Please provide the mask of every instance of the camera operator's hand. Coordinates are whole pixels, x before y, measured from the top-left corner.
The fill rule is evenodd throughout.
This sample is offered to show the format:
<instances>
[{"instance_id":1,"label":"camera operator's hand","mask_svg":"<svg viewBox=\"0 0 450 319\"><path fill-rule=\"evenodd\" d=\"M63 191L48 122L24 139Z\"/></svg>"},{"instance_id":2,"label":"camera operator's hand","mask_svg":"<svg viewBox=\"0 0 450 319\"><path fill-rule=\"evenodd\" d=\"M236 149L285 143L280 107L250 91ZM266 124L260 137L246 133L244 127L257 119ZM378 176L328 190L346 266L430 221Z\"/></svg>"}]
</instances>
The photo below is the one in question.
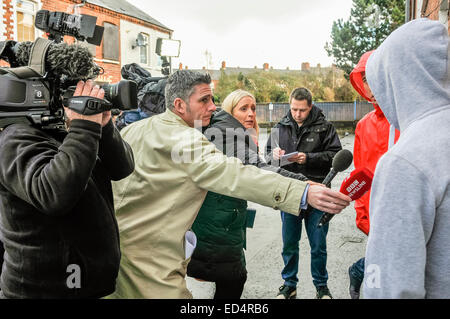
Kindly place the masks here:
<instances>
[{"instance_id":1,"label":"camera operator's hand","mask_svg":"<svg viewBox=\"0 0 450 319\"><path fill-rule=\"evenodd\" d=\"M104 111L102 114L102 124L101 124L103 128L106 124L107 124L112 117L111 111Z\"/></svg>"},{"instance_id":2,"label":"camera operator's hand","mask_svg":"<svg viewBox=\"0 0 450 319\"><path fill-rule=\"evenodd\" d=\"M100 99L103 99L105 94L104 90L97 85L95 85L92 90L90 96L92 96L96 97ZM111 118L111 112L110 110L108 111L104 111L102 114L102 121L101 126L103 127L108 123Z\"/></svg>"},{"instance_id":3,"label":"camera operator's hand","mask_svg":"<svg viewBox=\"0 0 450 319\"><path fill-rule=\"evenodd\" d=\"M104 90L99 87L98 85L94 85L92 80L87 80L86 82L80 81L77 84L76 89L73 96L89 96L98 98L103 99L105 94ZM83 115L76 112L66 107L64 107L65 112L67 117L67 123L70 127L70 122L75 119L80 119L95 122L103 126L103 117L104 117L103 113L92 115ZM105 122L105 125L109 121L110 113L109 111L108 121Z\"/></svg>"}]
</instances>

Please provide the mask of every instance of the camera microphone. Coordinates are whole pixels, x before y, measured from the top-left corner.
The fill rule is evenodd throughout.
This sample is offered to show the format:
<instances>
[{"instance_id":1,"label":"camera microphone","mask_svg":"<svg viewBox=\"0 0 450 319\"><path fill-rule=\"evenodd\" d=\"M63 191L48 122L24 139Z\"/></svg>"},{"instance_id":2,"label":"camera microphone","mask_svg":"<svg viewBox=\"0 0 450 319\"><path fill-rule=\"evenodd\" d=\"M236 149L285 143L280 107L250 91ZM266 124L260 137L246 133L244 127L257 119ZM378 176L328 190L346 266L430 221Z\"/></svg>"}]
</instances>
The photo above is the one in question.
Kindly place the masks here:
<instances>
[{"instance_id":1,"label":"camera microphone","mask_svg":"<svg viewBox=\"0 0 450 319\"><path fill-rule=\"evenodd\" d=\"M74 81L84 80L95 77L100 74L101 68L94 63L92 55L87 47L77 44L68 44L63 42L61 43L50 43L45 59L45 68L54 77L60 76L62 81ZM13 50L18 66L24 66L28 65L30 57L31 49L33 42L27 41L26 42L16 43L13 48Z\"/></svg>"}]
</instances>

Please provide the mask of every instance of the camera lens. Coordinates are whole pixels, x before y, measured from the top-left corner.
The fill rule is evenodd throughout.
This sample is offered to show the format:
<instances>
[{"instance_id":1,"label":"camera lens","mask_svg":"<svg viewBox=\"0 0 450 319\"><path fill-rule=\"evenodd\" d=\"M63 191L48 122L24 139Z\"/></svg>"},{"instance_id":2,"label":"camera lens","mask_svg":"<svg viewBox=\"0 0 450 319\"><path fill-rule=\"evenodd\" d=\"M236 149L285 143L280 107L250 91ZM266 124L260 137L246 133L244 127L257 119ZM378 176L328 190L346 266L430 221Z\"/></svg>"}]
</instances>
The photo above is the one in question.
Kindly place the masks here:
<instances>
[{"instance_id":1,"label":"camera lens","mask_svg":"<svg viewBox=\"0 0 450 319\"><path fill-rule=\"evenodd\" d=\"M106 84L102 86L105 92L105 98L113 104L113 107L122 110L137 109L137 85L134 81L126 80L122 80L117 83L111 84Z\"/></svg>"}]
</instances>

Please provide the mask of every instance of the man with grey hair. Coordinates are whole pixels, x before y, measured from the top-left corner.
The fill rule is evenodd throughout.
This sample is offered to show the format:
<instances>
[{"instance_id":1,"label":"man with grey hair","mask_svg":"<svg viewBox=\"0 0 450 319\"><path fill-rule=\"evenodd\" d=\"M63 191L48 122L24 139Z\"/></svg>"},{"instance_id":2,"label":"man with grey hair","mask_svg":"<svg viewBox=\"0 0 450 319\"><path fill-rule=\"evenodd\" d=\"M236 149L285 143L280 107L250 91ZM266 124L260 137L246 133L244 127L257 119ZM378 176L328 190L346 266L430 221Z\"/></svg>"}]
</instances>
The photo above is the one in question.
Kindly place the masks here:
<instances>
[{"instance_id":1,"label":"man with grey hair","mask_svg":"<svg viewBox=\"0 0 450 319\"><path fill-rule=\"evenodd\" d=\"M166 89L167 110L162 114L136 122L122 130L123 139L131 145L135 155L135 172L126 179L113 185L116 213L120 231L122 259L115 292L110 298L193 298L185 283L186 269L196 241L194 233L189 230L195 219L208 191L248 200L298 215L301 205L309 204L331 213L338 213L349 204L350 198L342 194L317 185L311 185L305 193L308 184L251 166L245 166L236 157L229 158L214 147L196 127L207 126L216 107L213 102L209 76L186 70L176 72L169 77Z\"/></svg>"}]
</instances>

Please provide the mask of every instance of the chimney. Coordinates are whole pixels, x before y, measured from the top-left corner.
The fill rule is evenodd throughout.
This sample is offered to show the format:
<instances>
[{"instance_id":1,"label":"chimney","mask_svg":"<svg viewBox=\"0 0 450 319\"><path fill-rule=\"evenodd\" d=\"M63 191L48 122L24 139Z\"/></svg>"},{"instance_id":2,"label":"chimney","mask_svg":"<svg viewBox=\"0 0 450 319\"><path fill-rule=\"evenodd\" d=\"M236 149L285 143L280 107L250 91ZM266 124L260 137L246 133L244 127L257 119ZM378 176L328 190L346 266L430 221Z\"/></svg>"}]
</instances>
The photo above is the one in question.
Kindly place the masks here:
<instances>
[{"instance_id":1,"label":"chimney","mask_svg":"<svg viewBox=\"0 0 450 319\"><path fill-rule=\"evenodd\" d=\"M226 62L224 61L222 61L221 65L221 69L226 69Z\"/></svg>"},{"instance_id":2,"label":"chimney","mask_svg":"<svg viewBox=\"0 0 450 319\"><path fill-rule=\"evenodd\" d=\"M206 67L204 66L203 65L202 70L206 70Z\"/></svg>"},{"instance_id":3,"label":"chimney","mask_svg":"<svg viewBox=\"0 0 450 319\"><path fill-rule=\"evenodd\" d=\"M183 68L183 64L181 63L179 63L179 70L182 70Z\"/></svg>"},{"instance_id":4,"label":"chimney","mask_svg":"<svg viewBox=\"0 0 450 319\"><path fill-rule=\"evenodd\" d=\"M301 65L301 70L304 71L308 71L310 70L310 66L309 62L303 62Z\"/></svg>"},{"instance_id":5,"label":"chimney","mask_svg":"<svg viewBox=\"0 0 450 319\"><path fill-rule=\"evenodd\" d=\"M269 64L268 63L264 63L263 66L263 70L267 71L269 68Z\"/></svg>"},{"instance_id":6,"label":"chimney","mask_svg":"<svg viewBox=\"0 0 450 319\"><path fill-rule=\"evenodd\" d=\"M188 68L187 64L185 67L185 70L189 69Z\"/></svg>"}]
</instances>

